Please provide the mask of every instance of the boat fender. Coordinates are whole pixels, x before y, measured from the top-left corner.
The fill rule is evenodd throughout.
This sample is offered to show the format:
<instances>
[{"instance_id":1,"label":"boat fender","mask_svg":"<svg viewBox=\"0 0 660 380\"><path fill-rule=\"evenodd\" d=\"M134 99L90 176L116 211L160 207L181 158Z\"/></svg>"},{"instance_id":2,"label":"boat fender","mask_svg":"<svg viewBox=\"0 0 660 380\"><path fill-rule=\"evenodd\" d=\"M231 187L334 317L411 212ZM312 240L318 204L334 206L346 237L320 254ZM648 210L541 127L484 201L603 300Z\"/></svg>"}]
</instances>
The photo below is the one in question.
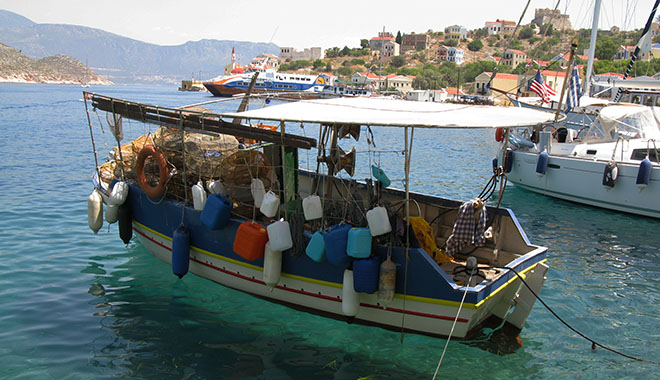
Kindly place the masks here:
<instances>
[{"instance_id":1,"label":"boat fender","mask_svg":"<svg viewBox=\"0 0 660 380\"><path fill-rule=\"evenodd\" d=\"M540 175L545 175L547 170L549 160L549 156L547 152L543 151L538 156L538 158L536 168L536 173Z\"/></svg>"},{"instance_id":2,"label":"boat fender","mask_svg":"<svg viewBox=\"0 0 660 380\"><path fill-rule=\"evenodd\" d=\"M105 215L105 220L110 224L111 224L115 223L118 219L118 210L120 206L118 205L113 205L109 204L106 206Z\"/></svg>"},{"instance_id":3,"label":"boat fender","mask_svg":"<svg viewBox=\"0 0 660 380\"><path fill-rule=\"evenodd\" d=\"M125 203L120 205L118 210L118 214L119 234L121 239L125 244L129 243L132 237L133 230L132 229L132 211L129 203Z\"/></svg>"},{"instance_id":4,"label":"boat fender","mask_svg":"<svg viewBox=\"0 0 660 380\"><path fill-rule=\"evenodd\" d=\"M378 289L378 302L385 307L394 299L396 280L396 265L389 256L380 266Z\"/></svg>"},{"instance_id":5,"label":"boat fender","mask_svg":"<svg viewBox=\"0 0 660 380\"><path fill-rule=\"evenodd\" d=\"M510 173L512 169L512 166L514 158L514 153L512 149L507 149L505 153L504 166L504 172L506 173Z\"/></svg>"},{"instance_id":6,"label":"boat fender","mask_svg":"<svg viewBox=\"0 0 660 380\"><path fill-rule=\"evenodd\" d=\"M651 174L652 164L648 158L645 158L640 164L636 181L636 184L639 189L642 190L649 184Z\"/></svg>"},{"instance_id":7,"label":"boat fender","mask_svg":"<svg viewBox=\"0 0 660 380\"><path fill-rule=\"evenodd\" d=\"M264 198L265 192L265 188L262 180L258 178L253 178L251 181L251 193L254 201L255 207L259 208L262 204Z\"/></svg>"},{"instance_id":8,"label":"boat fender","mask_svg":"<svg viewBox=\"0 0 660 380\"><path fill-rule=\"evenodd\" d=\"M492 163L493 173L497 173L498 163L498 158L496 157L494 157L492 161Z\"/></svg>"},{"instance_id":9,"label":"boat fender","mask_svg":"<svg viewBox=\"0 0 660 380\"><path fill-rule=\"evenodd\" d=\"M172 256L171 260L173 273L181 278L188 273L190 257L190 235L188 229L182 224L174 230L172 240Z\"/></svg>"},{"instance_id":10,"label":"boat fender","mask_svg":"<svg viewBox=\"0 0 660 380\"><path fill-rule=\"evenodd\" d=\"M88 197L88 224L91 229L96 235L102 226L103 222L103 203L102 198L99 192L95 189Z\"/></svg>"},{"instance_id":11,"label":"boat fender","mask_svg":"<svg viewBox=\"0 0 660 380\"><path fill-rule=\"evenodd\" d=\"M118 206L124 203L127 197L129 191L129 187L127 183L123 181L117 181L114 185L110 194L107 201L108 205Z\"/></svg>"},{"instance_id":12,"label":"boat fender","mask_svg":"<svg viewBox=\"0 0 660 380\"><path fill-rule=\"evenodd\" d=\"M359 311L360 302L359 293L356 292L354 288L354 280L353 271L349 269L345 269L343 277L342 292L342 313L347 316L352 317L357 315Z\"/></svg>"},{"instance_id":13,"label":"boat fender","mask_svg":"<svg viewBox=\"0 0 660 380\"><path fill-rule=\"evenodd\" d=\"M155 198L159 198L166 192L166 184L169 178L169 168L166 159L163 154L152 145L145 145L138 155L135 168L139 186L149 197ZM157 163L159 167L159 181L156 186L152 186L147 182L144 170L145 161L147 157L152 157Z\"/></svg>"},{"instance_id":14,"label":"boat fender","mask_svg":"<svg viewBox=\"0 0 660 380\"><path fill-rule=\"evenodd\" d=\"M609 161L605 167L602 182L603 186L614 188L618 175L618 169L617 165L615 161Z\"/></svg>"},{"instance_id":15,"label":"boat fender","mask_svg":"<svg viewBox=\"0 0 660 380\"><path fill-rule=\"evenodd\" d=\"M201 181L198 181L198 183L192 186L193 204L195 210L203 210L207 199L207 195L203 185Z\"/></svg>"},{"instance_id":16,"label":"boat fender","mask_svg":"<svg viewBox=\"0 0 660 380\"><path fill-rule=\"evenodd\" d=\"M264 262L263 273L263 281L270 289L277 285L280 279L282 262L282 251L272 250L268 241L265 246Z\"/></svg>"},{"instance_id":17,"label":"boat fender","mask_svg":"<svg viewBox=\"0 0 660 380\"><path fill-rule=\"evenodd\" d=\"M495 141L499 142L503 142L504 140L505 129L503 128L497 128L495 132Z\"/></svg>"}]
</instances>

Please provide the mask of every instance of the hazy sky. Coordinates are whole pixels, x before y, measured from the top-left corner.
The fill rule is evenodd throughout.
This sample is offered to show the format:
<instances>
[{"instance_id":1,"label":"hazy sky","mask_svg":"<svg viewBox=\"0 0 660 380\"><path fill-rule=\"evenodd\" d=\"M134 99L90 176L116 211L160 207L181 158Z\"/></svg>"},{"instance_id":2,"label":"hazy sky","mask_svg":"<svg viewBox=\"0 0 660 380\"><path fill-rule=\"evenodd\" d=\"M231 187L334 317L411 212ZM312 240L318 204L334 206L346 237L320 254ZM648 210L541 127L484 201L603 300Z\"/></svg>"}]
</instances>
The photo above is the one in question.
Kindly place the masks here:
<instances>
[{"instance_id":1,"label":"hazy sky","mask_svg":"<svg viewBox=\"0 0 660 380\"><path fill-rule=\"evenodd\" d=\"M117 0L108 1L87 0L0 0L0 8L20 14L37 23L57 23L79 25L97 28L123 36L161 45L177 45L189 41L204 39L235 40L257 42L273 42L280 46L291 46L300 50L305 47L319 46L323 48L348 46L358 47L360 39L375 36L384 28L393 33L425 32L430 29L443 31L446 26L457 24L473 29L484 27L484 22L499 19L518 21L526 4L527 0L400 0L362 1L330 0L321 2L294 0L267 1L257 0L244 1L204 0ZM613 24L623 29L638 29L643 27L654 1L624 0L602 0L600 29L609 29ZM594 0L561 0L558 10L569 14L574 27L591 28ZM530 23L536 8L554 8L558 0L532 0L522 23Z\"/></svg>"}]
</instances>

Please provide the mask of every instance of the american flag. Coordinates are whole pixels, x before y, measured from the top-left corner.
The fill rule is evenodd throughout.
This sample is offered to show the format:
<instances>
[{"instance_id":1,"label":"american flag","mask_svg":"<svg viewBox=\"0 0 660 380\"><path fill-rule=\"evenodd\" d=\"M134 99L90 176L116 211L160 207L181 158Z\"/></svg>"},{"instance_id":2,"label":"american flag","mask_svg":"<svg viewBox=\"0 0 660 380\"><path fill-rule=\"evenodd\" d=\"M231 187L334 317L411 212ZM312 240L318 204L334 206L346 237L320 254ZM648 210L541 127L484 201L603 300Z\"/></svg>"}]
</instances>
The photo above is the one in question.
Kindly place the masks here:
<instances>
[{"instance_id":1,"label":"american flag","mask_svg":"<svg viewBox=\"0 0 660 380\"><path fill-rule=\"evenodd\" d=\"M539 69L530 84L530 89L540 96L544 102L550 102L550 96L556 95L556 92L549 86L545 82L541 73Z\"/></svg>"}]
</instances>

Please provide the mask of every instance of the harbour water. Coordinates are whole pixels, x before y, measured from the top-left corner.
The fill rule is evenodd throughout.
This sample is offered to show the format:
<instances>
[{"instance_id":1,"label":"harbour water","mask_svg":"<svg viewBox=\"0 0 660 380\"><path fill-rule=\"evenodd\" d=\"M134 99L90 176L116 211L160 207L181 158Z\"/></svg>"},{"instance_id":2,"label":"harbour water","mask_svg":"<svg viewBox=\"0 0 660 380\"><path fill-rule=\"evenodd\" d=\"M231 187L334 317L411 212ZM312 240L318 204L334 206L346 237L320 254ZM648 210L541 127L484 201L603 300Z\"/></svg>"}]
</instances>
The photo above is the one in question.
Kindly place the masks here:
<instances>
[{"instance_id":1,"label":"harbour water","mask_svg":"<svg viewBox=\"0 0 660 380\"><path fill-rule=\"evenodd\" d=\"M105 225L96 236L88 229L86 211L94 162L81 89L77 86L0 84L0 354L0 379L79 379L119 377L149 379L431 379L446 341L407 333L401 344L401 334L322 318L260 300L191 275L179 280L167 265L154 258L135 240L125 246L118 237L117 225ZM660 350L660 221L581 206L533 194L509 185L502 204L513 209L532 243L548 246L549 273L540 297L562 318L596 341L637 357L658 361ZM537 302L520 337L523 346L508 354L496 345L451 341L438 375L441 379L657 379L658 366L625 358L599 348L593 351L590 343L564 327L549 311ZM412 189L458 199L475 198L491 176L491 160L497 150L492 130L441 131L415 130ZM207 93L181 93L173 87L115 86L90 89L100 93L152 104L177 106L211 100ZM375 134L379 148L401 137L394 129ZM394 179L399 168L383 159L382 165ZM97 148L101 154L113 145L99 136ZM359 163L358 179L367 166ZM142 132L137 124L127 130ZM301 152L304 167L307 153Z\"/></svg>"}]
</instances>

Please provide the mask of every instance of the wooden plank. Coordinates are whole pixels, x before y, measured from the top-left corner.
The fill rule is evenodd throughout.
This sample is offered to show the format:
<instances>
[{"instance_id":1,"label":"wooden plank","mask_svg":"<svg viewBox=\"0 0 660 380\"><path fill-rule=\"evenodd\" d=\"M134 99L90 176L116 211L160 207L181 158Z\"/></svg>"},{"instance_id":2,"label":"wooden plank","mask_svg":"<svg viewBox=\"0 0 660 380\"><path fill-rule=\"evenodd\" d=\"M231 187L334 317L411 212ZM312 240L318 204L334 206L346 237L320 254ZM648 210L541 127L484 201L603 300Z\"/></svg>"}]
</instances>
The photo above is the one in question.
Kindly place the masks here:
<instances>
[{"instance_id":1,"label":"wooden plank","mask_svg":"<svg viewBox=\"0 0 660 380\"><path fill-rule=\"evenodd\" d=\"M192 131L213 132L263 141L297 148L310 149L316 146L316 139L290 134L281 135L280 132L267 130L240 124L235 124L222 120L219 115L211 113L200 113L193 111L180 110L141 104L94 94L90 94L93 107L108 112L112 112L128 119L161 125L177 129L181 128L179 123L183 122L184 129Z\"/></svg>"}]
</instances>

